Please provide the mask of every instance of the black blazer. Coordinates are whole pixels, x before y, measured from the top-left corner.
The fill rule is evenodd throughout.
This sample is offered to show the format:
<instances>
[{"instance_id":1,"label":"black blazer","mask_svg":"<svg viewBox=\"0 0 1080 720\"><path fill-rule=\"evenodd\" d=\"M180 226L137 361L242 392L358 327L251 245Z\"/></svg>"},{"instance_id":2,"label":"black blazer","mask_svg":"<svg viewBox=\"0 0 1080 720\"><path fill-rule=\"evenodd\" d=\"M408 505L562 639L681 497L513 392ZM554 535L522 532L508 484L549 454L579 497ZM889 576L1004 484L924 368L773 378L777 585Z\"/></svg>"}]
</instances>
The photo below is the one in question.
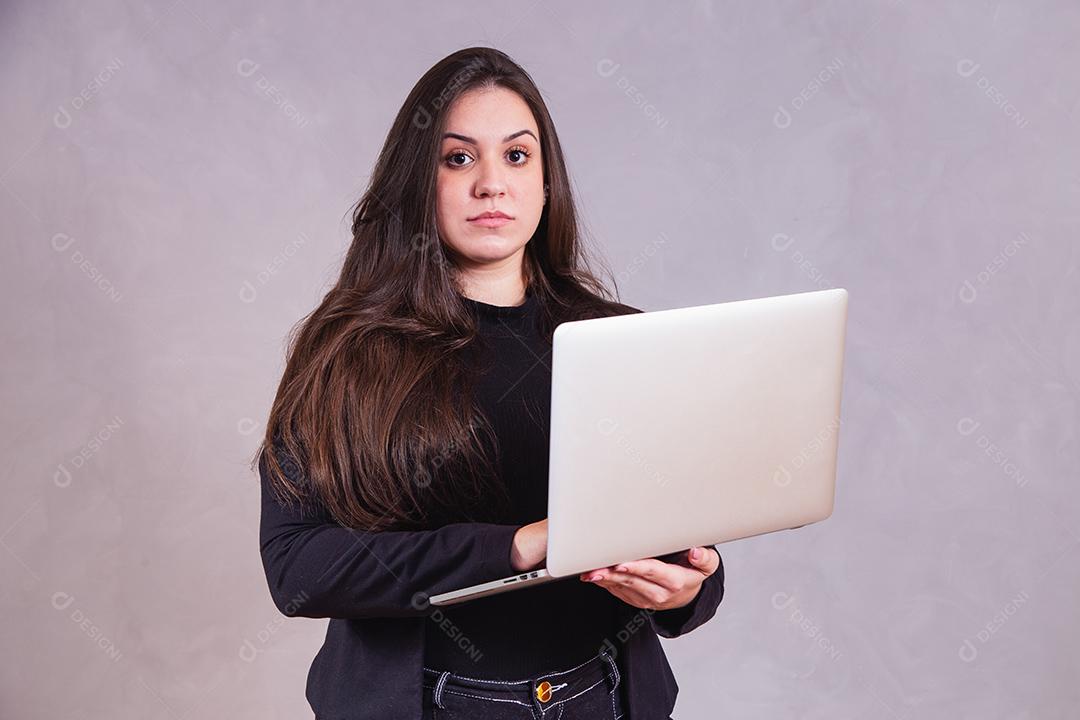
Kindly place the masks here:
<instances>
[{"instance_id":1,"label":"black blazer","mask_svg":"<svg viewBox=\"0 0 1080 720\"><path fill-rule=\"evenodd\" d=\"M509 560L513 536L520 526L477 523L454 523L433 530L361 532L334 523L324 508L305 512L280 503L270 486L264 457L260 459L261 499L260 552L271 596L278 609L288 617L330 618L325 641L314 659L307 678L306 696L318 720L417 720L421 719L424 618L438 609L425 601L431 595L515 574ZM722 561L716 572L705 580L697 597L686 607L660 611L643 610L620 601L619 641L610 647L627 687L628 715L633 720L668 720L679 688L657 636L673 638L695 629L713 616L724 594L724 573ZM288 476L296 483L300 468L278 449ZM673 560L677 553L658 557Z\"/></svg>"}]
</instances>

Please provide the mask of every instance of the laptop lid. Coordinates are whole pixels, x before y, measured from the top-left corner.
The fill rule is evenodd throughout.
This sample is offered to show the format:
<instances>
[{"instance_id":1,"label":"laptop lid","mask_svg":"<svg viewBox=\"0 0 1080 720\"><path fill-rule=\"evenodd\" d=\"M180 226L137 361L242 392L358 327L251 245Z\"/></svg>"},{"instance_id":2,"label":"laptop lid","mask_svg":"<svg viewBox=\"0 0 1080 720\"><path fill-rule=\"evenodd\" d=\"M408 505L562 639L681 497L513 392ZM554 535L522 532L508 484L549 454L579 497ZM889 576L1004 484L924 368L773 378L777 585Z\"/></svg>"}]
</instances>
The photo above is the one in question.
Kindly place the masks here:
<instances>
[{"instance_id":1,"label":"laptop lid","mask_svg":"<svg viewBox=\"0 0 1080 720\"><path fill-rule=\"evenodd\" d=\"M848 291L836 289L561 323L553 338L547 571L554 576L567 576L625 561L797 527L827 518L833 511Z\"/></svg>"}]
</instances>

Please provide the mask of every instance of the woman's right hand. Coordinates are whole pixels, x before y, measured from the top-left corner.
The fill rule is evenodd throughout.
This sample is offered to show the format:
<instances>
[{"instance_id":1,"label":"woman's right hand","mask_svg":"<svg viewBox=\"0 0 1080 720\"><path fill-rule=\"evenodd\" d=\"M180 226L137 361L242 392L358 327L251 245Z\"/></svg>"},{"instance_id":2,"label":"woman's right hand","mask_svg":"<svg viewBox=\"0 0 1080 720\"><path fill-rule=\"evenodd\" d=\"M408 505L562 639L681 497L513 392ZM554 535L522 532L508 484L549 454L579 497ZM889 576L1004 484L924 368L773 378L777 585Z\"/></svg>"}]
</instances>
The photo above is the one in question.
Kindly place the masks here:
<instances>
[{"instance_id":1,"label":"woman's right hand","mask_svg":"<svg viewBox=\"0 0 1080 720\"><path fill-rule=\"evenodd\" d=\"M548 525L548 519L525 525L518 529L514 536L511 552L511 565L516 572L521 572L538 567L546 558L547 549Z\"/></svg>"}]
</instances>

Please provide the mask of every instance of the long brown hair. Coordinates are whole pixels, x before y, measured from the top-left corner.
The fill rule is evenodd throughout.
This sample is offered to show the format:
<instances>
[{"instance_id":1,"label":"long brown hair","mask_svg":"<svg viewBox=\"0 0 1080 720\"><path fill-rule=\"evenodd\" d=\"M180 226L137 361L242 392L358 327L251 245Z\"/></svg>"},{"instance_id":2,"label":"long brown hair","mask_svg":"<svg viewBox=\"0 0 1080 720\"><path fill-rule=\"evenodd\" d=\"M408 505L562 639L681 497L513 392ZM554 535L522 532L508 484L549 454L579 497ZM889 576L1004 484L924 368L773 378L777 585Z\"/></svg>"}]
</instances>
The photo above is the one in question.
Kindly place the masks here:
<instances>
[{"instance_id":1,"label":"long brown hair","mask_svg":"<svg viewBox=\"0 0 1080 720\"><path fill-rule=\"evenodd\" d=\"M484 441L494 441L490 425L473 404L466 354L478 336L475 321L460 296L454 266L436 230L436 173L448 109L459 96L474 88L499 86L516 92L529 106L537 122L548 198L536 231L525 246L523 271L527 286L540 302L541 330L548 340L561 321L631 313L597 278L579 238L578 220L560 144L546 105L529 74L505 54L489 47L460 49L437 63L415 84L393 122L365 192L352 210L352 240L338 280L319 305L289 333L286 365L254 463L264 461L275 494L284 502L319 502L340 525L367 530L423 528L433 516L495 522L510 502Z\"/></svg>"}]
</instances>

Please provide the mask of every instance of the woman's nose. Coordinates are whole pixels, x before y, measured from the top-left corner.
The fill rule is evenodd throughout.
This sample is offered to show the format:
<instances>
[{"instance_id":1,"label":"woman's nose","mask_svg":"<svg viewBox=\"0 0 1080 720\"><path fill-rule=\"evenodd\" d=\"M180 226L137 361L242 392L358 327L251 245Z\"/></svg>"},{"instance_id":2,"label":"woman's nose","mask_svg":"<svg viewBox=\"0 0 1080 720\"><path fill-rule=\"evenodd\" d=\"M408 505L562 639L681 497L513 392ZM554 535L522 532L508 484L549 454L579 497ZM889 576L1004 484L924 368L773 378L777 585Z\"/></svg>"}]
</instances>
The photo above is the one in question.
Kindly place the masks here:
<instances>
[{"instance_id":1,"label":"woman's nose","mask_svg":"<svg viewBox=\"0 0 1080 720\"><path fill-rule=\"evenodd\" d=\"M501 169L496 167L484 166L480 176L477 181L476 191L479 196L503 195L506 190L506 184L503 178Z\"/></svg>"}]
</instances>

